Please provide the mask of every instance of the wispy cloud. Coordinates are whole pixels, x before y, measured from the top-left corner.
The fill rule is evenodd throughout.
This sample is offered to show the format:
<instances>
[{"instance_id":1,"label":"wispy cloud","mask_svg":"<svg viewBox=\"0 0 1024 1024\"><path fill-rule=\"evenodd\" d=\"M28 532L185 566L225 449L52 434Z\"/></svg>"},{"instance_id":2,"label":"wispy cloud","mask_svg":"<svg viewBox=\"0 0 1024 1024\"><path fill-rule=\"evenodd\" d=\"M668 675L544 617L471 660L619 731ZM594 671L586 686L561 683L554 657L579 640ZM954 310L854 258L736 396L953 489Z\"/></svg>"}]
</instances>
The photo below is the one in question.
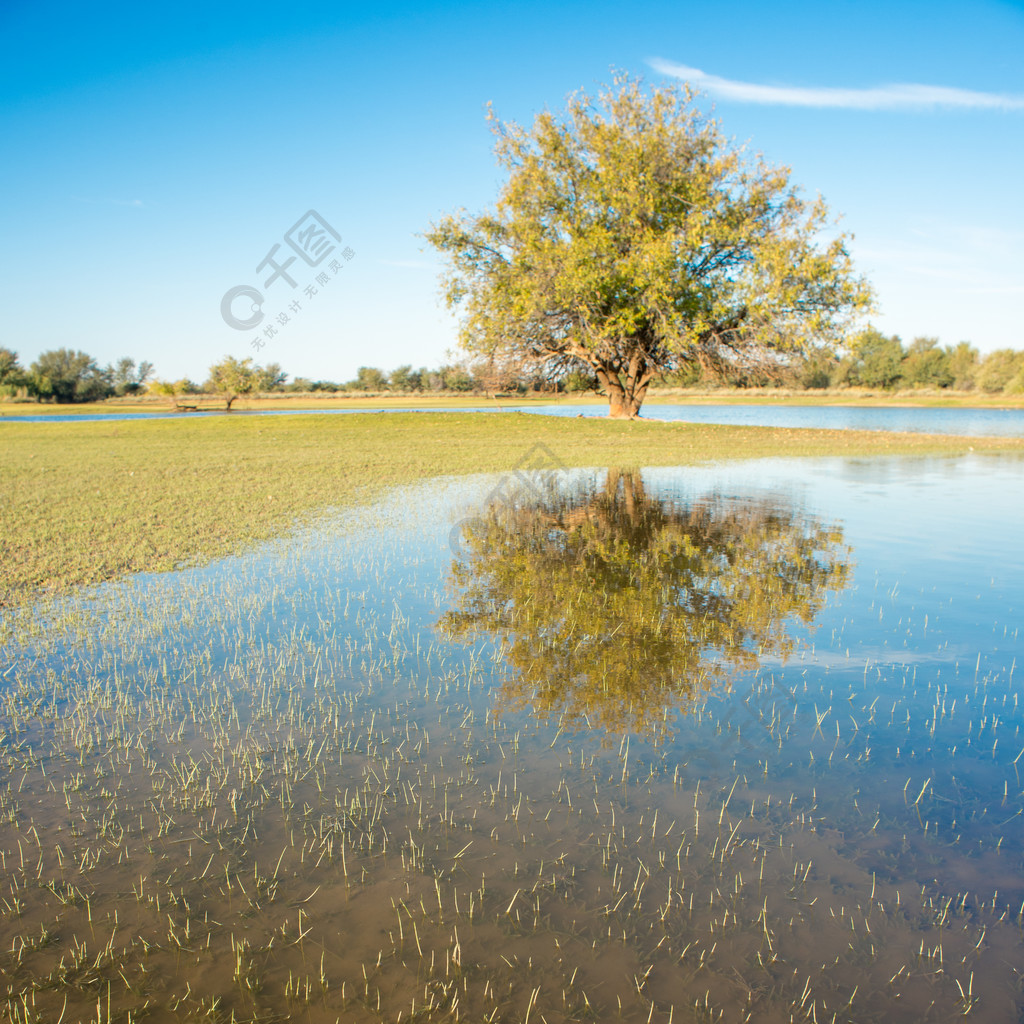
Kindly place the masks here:
<instances>
[{"instance_id":1,"label":"wispy cloud","mask_svg":"<svg viewBox=\"0 0 1024 1024\"><path fill-rule=\"evenodd\" d=\"M825 87L806 88L793 86L765 85L728 79L709 74L699 69L652 57L648 62L649 66L660 73L687 81L711 95L723 99L755 104L866 110L918 110L938 108L984 110L1024 110L1024 95L1000 94L921 84L892 84L860 89Z\"/></svg>"},{"instance_id":2,"label":"wispy cloud","mask_svg":"<svg viewBox=\"0 0 1024 1024\"><path fill-rule=\"evenodd\" d=\"M131 200L113 198L99 199L77 196L72 197L79 202L94 204L111 205L135 207L142 207L146 204L140 199L129 199Z\"/></svg>"}]
</instances>

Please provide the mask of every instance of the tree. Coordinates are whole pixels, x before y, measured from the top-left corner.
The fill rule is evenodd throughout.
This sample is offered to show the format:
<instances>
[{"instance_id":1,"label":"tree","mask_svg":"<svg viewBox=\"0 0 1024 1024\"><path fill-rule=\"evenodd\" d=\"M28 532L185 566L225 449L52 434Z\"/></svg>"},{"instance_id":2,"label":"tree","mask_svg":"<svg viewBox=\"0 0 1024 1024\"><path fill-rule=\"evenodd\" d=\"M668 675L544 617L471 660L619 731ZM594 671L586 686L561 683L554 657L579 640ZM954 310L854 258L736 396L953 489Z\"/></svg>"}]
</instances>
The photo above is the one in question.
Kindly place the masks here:
<instances>
[{"instance_id":1,"label":"tree","mask_svg":"<svg viewBox=\"0 0 1024 1024\"><path fill-rule=\"evenodd\" d=\"M26 387L28 379L20 363L16 352L0 346L0 396L9 396L17 394L19 390Z\"/></svg>"},{"instance_id":2,"label":"tree","mask_svg":"<svg viewBox=\"0 0 1024 1024\"><path fill-rule=\"evenodd\" d=\"M940 348L937 337L919 337L914 339L902 363L901 372L904 379L911 384L929 387L947 388L954 382L954 375L950 368L950 350Z\"/></svg>"},{"instance_id":3,"label":"tree","mask_svg":"<svg viewBox=\"0 0 1024 1024\"><path fill-rule=\"evenodd\" d=\"M794 378L797 384L805 389L821 389L828 388L832 382L838 367L838 360L832 351L815 348L802 355L795 363L793 370Z\"/></svg>"},{"instance_id":4,"label":"tree","mask_svg":"<svg viewBox=\"0 0 1024 1024\"><path fill-rule=\"evenodd\" d=\"M292 380L285 389L291 392L305 392L309 393L318 392L336 392L342 389L342 385L332 381L322 380L311 380L308 378L299 377Z\"/></svg>"},{"instance_id":5,"label":"tree","mask_svg":"<svg viewBox=\"0 0 1024 1024\"><path fill-rule=\"evenodd\" d=\"M1024 394L1024 359L1018 362L1016 374L1007 382L1004 388L1004 393L1018 395Z\"/></svg>"},{"instance_id":6,"label":"tree","mask_svg":"<svg viewBox=\"0 0 1024 1024\"><path fill-rule=\"evenodd\" d=\"M152 394L165 396L171 399L172 406L176 404L175 400L178 396L198 394L202 389L194 382L187 378L183 378L176 381L155 380L149 385L148 389Z\"/></svg>"},{"instance_id":7,"label":"tree","mask_svg":"<svg viewBox=\"0 0 1024 1024\"><path fill-rule=\"evenodd\" d=\"M422 384L421 371L414 371L410 363L395 368L388 377L388 384L392 390L403 392L421 390Z\"/></svg>"},{"instance_id":8,"label":"tree","mask_svg":"<svg viewBox=\"0 0 1024 1024\"><path fill-rule=\"evenodd\" d=\"M271 389L266 385L273 380L283 380L286 375L282 374L277 364L271 364L265 368L252 364L251 357L240 360L227 355L222 361L210 367L206 389L224 396L226 403L226 409L230 411L232 404L241 396Z\"/></svg>"},{"instance_id":9,"label":"tree","mask_svg":"<svg viewBox=\"0 0 1024 1024\"><path fill-rule=\"evenodd\" d=\"M0 347L0 383L5 384L23 376L23 371L19 362L17 352L6 348Z\"/></svg>"},{"instance_id":10,"label":"tree","mask_svg":"<svg viewBox=\"0 0 1024 1024\"><path fill-rule=\"evenodd\" d=\"M510 672L497 697L501 706L526 709L565 728L602 729L610 734L631 731L656 739L663 737L669 715L684 711L715 684L726 685L735 671L755 668L763 656L786 657L797 643L787 625L794 620L811 625L829 591L847 586L851 571L841 531L776 498L739 501L712 494L685 501L660 499L647 493L639 473L609 470L603 488L587 483L491 507L462 532L463 555L452 567L453 606L439 621L445 637L468 644L485 635L501 646Z\"/></svg>"},{"instance_id":11,"label":"tree","mask_svg":"<svg viewBox=\"0 0 1024 1024\"><path fill-rule=\"evenodd\" d=\"M840 364L836 372L837 382L875 388L891 388L902 378L902 366L905 353L900 338L895 335L888 337L873 327L869 327L857 335L849 345L849 354Z\"/></svg>"},{"instance_id":12,"label":"tree","mask_svg":"<svg viewBox=\"0 0 1024 1024\"><path fill-rule=\"evenodd\" d=\"M263 393L281 391L287 378L286 374L277 363L271 363L264 367L257 366L253 368L256 378L256 384L255 391Z\"/></svg>"},{"instance_id":13,"label":"tree","mask_svg":"<svg viewBox=\"0 0 1024 1024\"><path fill-rule=\"evenodd\" d=\"M440 371L430 370L425 370L422 374L421 379L425 390L440 391L444 389L445 385L444 380Z\"/></svg>"},{"instance_id":14,"label":"tree","mask_svg":"<svg viewBox=\"0 0 1024 1024\"><path fill-rule=\"evenodd\" d=\"M387 375L380 368L363 366L358 368L356 377L351 386L356 390L371 392L380 392L386 389L388 381Z\"/></svg>"},{"instance_id":15,"label":"tree","mask_svg":"<svg viewBox=\"0 0 1024 1024\"><path fill-rule=\"evenodd\" d=\"M133 359L125 357L118 360L116 364L108 368L114 393L119 396L138 393L152 376L154 369L151 363L143 360L137 367Z\"/></svg>"},{"instance_id":16,"label":"tree","mask_svg":"<svg viewBox=\"0 0 1024 1024\"><path fill-rule=\"evenodd\" d=\"M108 370L101 370L93 358L83 352L62 348L43 352L31 366L29 377L30 388L41 398L52 398L59 403L98 401L109 396L113 390Z\"/></svg>"},{"instance_id":17,"label":"tree","mask_svg":"<svg viewBox=\"0 0 1024 1024\"><path fill-rule=\"evenodd\" d=\"M844 235L818 247L828 216L822 199L807 203L789 182L789 170L746 159L694 106L690 88L658 88L646 94L637 82L621 76L593 102L584 92L573 95L561 120L548 111L536 117L532 129L495 122L496 157L509 176L491 213L445 217L425 237L450 260L445 296L449 306L462 311L461 343L470 352L512 351L565 368L594 372L608 397L611 417L636 417L653 376L692 363L749 373L750 367L785 368L784 354L843 338L851 316L870 306L870 288L853 274Z\"/></svg>"},{"instance_id":18,"label":"tree","mask_svg":"<svg viewBox=\"0 0 1024 1024\"><path fill-rule=\"evenodd\" d=\"M452 390L480 389L487 395L495 396L516 391L523 380L527 378L532 365L527 367L522 358L508 357L497 352L472 361L469 365L464 367L460 365L452 368L446 373L447 387Z\"/></svg>"},{"instance_id":19,"label":"tree","mask_svg":"<svg viewBox=\"0 0 1024 1024\"><path fill-rule=\"evenodd\" d=\"M949 365L950 372L953 378L953 387L960 390L966 390L974 387L974 376L978 365L979 353L968 341L961 341L954 348L948 349Z\"/></svg>"},{"instance_id":20,"label":"tree","mask_svg":"<svg viewBox=\"0 0 1024 1024\"><path fill-rule=\"evenodd\" d=\"M1024 352L1006 348L987 353L975 372L975 381L981 390L991 393L1003 392L1019 373L1024 372Z\"/></svg>"},{"instance_id":21,"label":"tree","mask_svg":"<svg viewBox=\"0 0 1024 1024\"><path fill-rule=\"evenodd\" d=\"M441 381L441 386L443 390L462 392L471 391L476 386L476 382L471 372L463 365L457 363L453 365L443 365L438 371Z\"/></svg>"},{"instance_id":22,"label":"tree","mask_svg":"<svg viewBox=\"0 0 1024 1024\"><path fill-rule=\"evenodd\" d=\"M587 392L597 390L599 386L599 382L594 374L581 370L574 370L567 373L562 382L565 391L570 393Z\"/></svg>"}]
</instances>

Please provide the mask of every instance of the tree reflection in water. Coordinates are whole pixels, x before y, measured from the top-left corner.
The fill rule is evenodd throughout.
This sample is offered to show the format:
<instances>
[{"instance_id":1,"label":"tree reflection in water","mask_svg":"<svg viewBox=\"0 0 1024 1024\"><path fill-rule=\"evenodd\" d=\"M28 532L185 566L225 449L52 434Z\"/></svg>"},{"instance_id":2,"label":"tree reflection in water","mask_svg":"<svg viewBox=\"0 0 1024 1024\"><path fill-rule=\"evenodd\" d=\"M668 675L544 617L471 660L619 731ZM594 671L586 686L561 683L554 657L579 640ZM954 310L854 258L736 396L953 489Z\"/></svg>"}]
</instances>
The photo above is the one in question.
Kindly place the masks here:
<instances>
[{"instance_id":1,"label":"tree reflection in water","mask_svg":"<svg viewBox=\"0 0 1024 1024\"><path fill-rule=\"evenodd\" d=\"M715 685L728 685L736 672L755 668L763 656L788 657L796 642L789 628L795 620L811 625L830 591L846 587L852 569L840 526L824 523L779 496L738 499L709 494L685 502L648 494L639 472L609 470L602 488L591 482L557 486L529 500L493 505L463 533L461 558L452 564L453 606L438 623L446 638L467 643L486 635L502 645L507 672L497 694L498 710L528 708L541 719L557 719L562 728L599 730L609 737L630 732L658 742L669 732L669 723Z\"/></svg>"}]
</instances>

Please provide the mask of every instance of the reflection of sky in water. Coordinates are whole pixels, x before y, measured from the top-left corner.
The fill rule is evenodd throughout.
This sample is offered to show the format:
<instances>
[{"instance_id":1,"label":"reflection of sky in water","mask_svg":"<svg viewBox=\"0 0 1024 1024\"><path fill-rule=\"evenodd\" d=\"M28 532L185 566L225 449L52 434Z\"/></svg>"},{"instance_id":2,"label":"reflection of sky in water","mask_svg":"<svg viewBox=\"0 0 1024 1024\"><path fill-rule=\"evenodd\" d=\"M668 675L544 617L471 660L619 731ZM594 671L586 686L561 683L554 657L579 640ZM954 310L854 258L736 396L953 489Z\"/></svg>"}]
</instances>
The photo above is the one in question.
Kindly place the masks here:
<instances>
[{"instance_id":1,"label":"reflection of sky in water","mask_svg":"<svg viewBox=\"0 0 1024 1024\"><path fill-rule=\"evenodd\" d=\"M1024 409L918 408L877 407L752 405L662 405L647 402L640 412L643 418L732 425L836 429L863 429L945 433L974 436L995 435L1024 436ZM541 409L524 409L558 416L601 415L602 410L594 406L552 406Z\"/></svg>"},{"instance_id":2,"label":"reflection of sky in water","mask_svg":"<svg viewBox=\"0 0 1024 1024\"><path fill-rule=\"evenodd\" d=\"M1019 532L1019 509L1024 490L1024 464L1012 458L975 457L962 459L772 460L697 468L644 470L643 479L650 494L681 503L712 494L727 502L768 501L839 526L854 563L849 587L828 593L810 628L790 618L786 624L799 643L788 661L765 650L761 673L783 681L788 705L803 717L841 693L851 721L878 696L899 704L905 722L889 736L876 730L872 765L877 769L924 724L932 685L963 689L979 675L1006 683L1015 658L1023 651L1017 623L1024 600L1024 549ZM111 653L130 645L139 665L157 666L172 650L191 657L180 636L194 636L196 650L231 659L239 641L270 646L297 637L359 647L376 644L400 626L398 671L419 672L409 647L443 649L447 672L484 663L495 639L445 645L437 621L452 606L450 524L478 512L500 478L483 476L406 488L381 507L346 514L297 536L261 547L249 555L168 576L141 577L97 589ZM714 712L739 729L740 745L710 731L706 719L685 717L677 722L675 739L650 757L704 756L711 771L743 756L756 762L767 754L742 727L761 720L778 697L778 687L758 695L758 674L738 670L731 691L713 690ZM15 658L14 679L38 678L39 664L56 664L74 676L81 671L73 642L62 655L62 645L34 666L27 658ZM605 471L574 471L570 478L600 487ZM483 710L493 702L486 686L475 689L472 702ZM345 615L325 620L323 609L336 609L344 594ZM1009 756L1012 738L998 752ZM907 678L925 684L907 689ZM794 765L805 752L793 751Z\"/></svg>"},{"instance_id":3,"label":"reflection of sky in water","mask_svg":"<svg viewBox=\"0 0 1024 1024\"><path fill-rule=\"evenodd\" d=\"M831 594L817 619L814 647L823 661L849 649L854 661L978 658L986 660L1013 653L1014 621L1022 604L1024 549L1019 526L1024 477L1021 459L985 456L960 459L770 460L697 468L643 470L643 479L650 493L683 502L711 494L738 500L774 500L840 527L856 568L850 591ZM232 622L231 599L257 610L247 618L247 629L265 637L316 622L315 599L344 589L383 614L397 602L415 627L434 640L433 626L453 556L449 534L453 523L476 514L501 478L482 476L405 488L381 508L342 514L291 538L261 546L251 554L170 575L143 576L95 588L99 607L111 610L106 623L113 635L152 618L191 622L200 634L212 623ZM260 590L271 586L287 594L288 617L275 619L273 602ZM601 484L605 471L574 471L571 478ZM833 630L842 631L841 640L828 641Z\"/></svg>"}]
</instances>

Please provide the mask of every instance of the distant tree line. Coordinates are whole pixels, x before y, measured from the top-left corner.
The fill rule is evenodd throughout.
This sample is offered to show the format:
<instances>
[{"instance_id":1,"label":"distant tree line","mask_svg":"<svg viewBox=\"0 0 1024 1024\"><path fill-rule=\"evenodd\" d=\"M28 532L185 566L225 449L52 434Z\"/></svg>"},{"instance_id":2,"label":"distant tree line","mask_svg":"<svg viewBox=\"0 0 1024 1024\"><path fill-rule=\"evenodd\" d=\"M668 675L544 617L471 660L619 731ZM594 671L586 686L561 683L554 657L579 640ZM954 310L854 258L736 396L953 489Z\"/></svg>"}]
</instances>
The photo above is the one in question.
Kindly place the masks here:
<instances>
[{"instance_id":1,"label":"distant tree line","mask_svg":"<svg viewBox=\"0 0 1024 1024\"><path fill-rule=\"evenodd\" d=\"M271 393L421 393L454 392L511 395L535 392L582 392L598 390L598 378L585 366L564 368L554 376L527 361L498 363L494 358L452 362L433 369L405 364L389 371L369 366L359 367L354 378L342 382L295 377L290 380L279 364L256 365L252 360L227 356L210 367L205 382L153 380L153 364L124 357L102 368L89 354L64 348L45 351L26 369L22 367L16 352L0 346L0 398L64 403L85 402L149 393L175 395L219 394L229 407L240 396ZM1024 352L1004 347L983 356L967 342L942 347L936 338L918 337L907 347L897 335L888 336L869 327L838 351L823 349L809 356L753 365L691 364L684 371L657 377L655 387L739 387L784 386L800 389L859 387L887 391L916 388L973 390L989 394L1024 394Z\"/></svg>"},{"instance_id":2,"label":"distant tree line","mask_svg":"<svg viewBox=\"0 0 1024 1024\"><path fill-rule=\"evenodd\" d=\"M207 379L202 384L186 378L175 381L155 381L148 390L159 394L174 395L218 394L238 397L250 394L285 393L338 393L347 392L370 393L395 392L408 393L434 391L466 391L481 390L483 384L465 365L457 364L434 370L423 367L415 369L409 363L388 372L375 367L360 367L353 379L343 382L303 377L289 378L276 362L261 367L249 358L241 360L228 356L209 368Z\"/></svg>"},{"instance_id":3,"label":"distant tree line","mask_svg":"<svg viewBox=\"0 0 1024 1024\"><path fill-rule=\"evenodd\" d=\"M354 377L347 381L295 377L290 380L279 364L257 365L248 358L241 360L228 356L210 367L206 381L201 384L186 378L176 381L156 381L148 389L156 393L171 395L219 394L227 397L229 404L242 395L276 393L360 393L364 394L452 392L523 393L530 391L548 391L571 390L576 382L567 378L553 380L526 366L504 366L499 368L483 363L456 362L433 369L405 364L389 371L376 367L360 366ZM588 379L578 389L591 387Z\"/></svg>"},{"instance_id":4,"label":"distant tree line","mask_svg":"<svg viewBox=\"0 0 1024 1024\"><path fill-rule=\"evenodd\" d=\"M64 403L96 401L111 397L135 394L145 389L146 382L153 376L153 365L145 360L137 364L133 359L125 357L102 368L91 356L83 352L64 348L45 351L25 370L21 365L16 352L0 346L0 397L19 397Z\"/></svg>"},{"instance_id":5,"label":"distant tree line","mask_svg":"<svg viewBox=\"0 0 1024 1024\"><path fill-rule=\"evenodd\" d=\"M983 356L965 340L954 346L941 346L935 337L917 337L906 347L898 335L887 336L871 326L855 336L847 346L837 351L824 350L790 362L744 368L731 374L729 368L693 366L685 373L660 378L661 385L690 386L764 386L773 384L808 389L859 387L877 390L936 389L974 390L992 394L1024 394L1024 352L1004 347Z\"/></svg>"}]
</instances>

